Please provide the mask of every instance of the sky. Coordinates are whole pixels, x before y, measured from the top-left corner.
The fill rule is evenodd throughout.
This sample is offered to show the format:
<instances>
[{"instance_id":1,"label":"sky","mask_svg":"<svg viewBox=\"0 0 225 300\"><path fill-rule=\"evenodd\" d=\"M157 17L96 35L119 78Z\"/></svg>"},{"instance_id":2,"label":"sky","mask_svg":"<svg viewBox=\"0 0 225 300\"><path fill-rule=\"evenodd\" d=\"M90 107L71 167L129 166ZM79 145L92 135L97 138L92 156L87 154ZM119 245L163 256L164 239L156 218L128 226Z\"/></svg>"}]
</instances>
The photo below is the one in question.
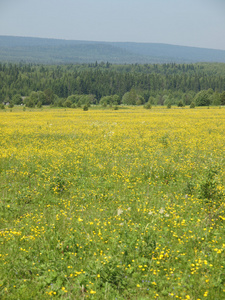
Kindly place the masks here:
<instances>
[{"instance_id":1,"label":"sky","mask_svg":"<svg viewBox=\"0 0 225 300\"><path fill-rule=\"evenodd\" d=\"M162 43L178 45L217 49L225 50L225 0L0 0L0 35L52 38L72 40L123 42Z\"/></svg>"}]
</instances>

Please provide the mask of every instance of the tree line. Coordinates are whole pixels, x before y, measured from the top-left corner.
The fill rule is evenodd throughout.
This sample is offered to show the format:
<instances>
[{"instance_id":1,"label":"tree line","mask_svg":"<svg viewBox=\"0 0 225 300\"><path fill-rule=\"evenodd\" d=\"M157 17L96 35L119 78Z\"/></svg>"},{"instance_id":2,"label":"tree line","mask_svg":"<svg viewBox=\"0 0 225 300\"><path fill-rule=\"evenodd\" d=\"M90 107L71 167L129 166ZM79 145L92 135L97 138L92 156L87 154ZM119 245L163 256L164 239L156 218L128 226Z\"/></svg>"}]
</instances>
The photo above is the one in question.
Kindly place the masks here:
<instances>
[{"instance_id":1,"label":"tree line","mask_svg":"<svg viewBox=\"0 0 225 300\"><path fill-rule=\"evenodd\" d=\"M116 65L108 63L96 63L89 64L63 65L53 66L45 65L0 63L0 103L8 103L12 105L24 104L29 107L45 105L73 107L78 107L84 105L99 104L103 106L124 104L125 105L171 105L178 104L189 105L193 102L197 105L225 105L225 64L177 64L173 63L169 64L148 64Z\"/></svg>"}]
</instances>

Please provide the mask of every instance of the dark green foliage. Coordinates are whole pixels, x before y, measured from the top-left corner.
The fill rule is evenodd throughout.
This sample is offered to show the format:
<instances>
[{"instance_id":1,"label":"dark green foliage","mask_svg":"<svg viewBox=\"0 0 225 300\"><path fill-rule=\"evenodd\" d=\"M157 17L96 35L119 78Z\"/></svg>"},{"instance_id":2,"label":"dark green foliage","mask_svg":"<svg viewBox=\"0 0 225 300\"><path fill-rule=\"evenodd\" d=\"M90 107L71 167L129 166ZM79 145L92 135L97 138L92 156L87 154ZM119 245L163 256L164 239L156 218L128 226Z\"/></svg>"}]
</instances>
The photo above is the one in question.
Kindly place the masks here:
<instances>
[{"instance_id":1,"label":"dark green foliage","mask_svg":"<svg viewBox=\"0 0 225 300\"><path fill-rule=\"evenodd\" d=\"M123 95L122 100L122 104L128 104L129 106L129 92L127 92Z\"/></svg>"},{"instance_id":2,"label":"dark green foliage","mask_svg":"<svg viewBox=\"0 0 225 300\"><path fill-rule=\"evenodd\" d=\"M42 103L42 104L47 105L49 105L53 103L55 99L55 96L52 90L48 88L49 89L44 90L45 97L45 101L43 102Z\"/></svg>"},{"instance_id":3,"label":"dark green foliage","mask_svg":"<svg viewBox=\"0 0 225 300\"><path fill-rule=\"evenodd\" d=\"M9 108L13 108L14 106L14 105L11 101L8 106Z\"/></svg>"},{"instance_id":4,"label":"dark green foliage","mask_svg":"<svg viewBox=\"0 0 225 300\"><path fill-rule=\"evenodd\" d=\"M54 106L59 107L63 107L64 105L65 100L62 98L58 98L54 104Z\"/></svg>"},{"instance_id":5,"label":"dark green foliage","mask_svg":"<svg viewBox=\"0 0 225 300\"><path fill-rule=\"evenodd\" d=\"M83 107L83 111L88 111L88 105L86 103Z\"/></svg>"},{"instance_id":6,"label":"dark green foliage","mask_svg":"<svg viewBox=\"0 0 225 300\"><path fill-rule=\"evenodd\" d=\"M196 95L194 100L196 104L196 106L209 106L210 104L210 95L208 91L204 90L201 91Z\"/></svg>"},{"instance_id":7,"label":"dark green foliage","mask_svg":"<svg viewBox=\"0 0 225 300\"><path fill-rule=\"evenodd\" d=\"M195 103L192 101L190 105L190 108L195 108Z\"/></svg>"},{"instance_id":8,"label":"dark green foliage","mask_svg":"<svg viewBox=\"0 0 225 300\"><path fill-rule=\"evenodd\" d=\"M33 101L30 97L26 97L24 100L24 105L25 103L26 107L32 108L36 106L35 105L34 99Z\"/></svg>"},{"instance_id":9,"label":"dark green foliage","mask_svg":"<svg viewBox=\"0 0 225 300\"><path fill-rule=\"evenodd\" d=\"M194 191L195 184L194 184L193 180L188 180L186 184L186 188L185 186L184 192L188 195L192 195Z\"/></svg>"},{"instance_id":10,"label":"dark green foliage","mask_svg":"<svg viewBox=\"0 0 225 300\"><path fill-rule=\"evenodd\" d=\"M207 168L203 174L200 182L199 187L198 195L200 199L204 200L205 203L210 205L211 206L217 206L217 201L221 198L222 194L220 190L218 188L219 182L217 178L217 176L218 172L216 168L209 168L211 167Z\"/></svg>"},{"instance_id":11,"label":"dark green foliage","mask_svg":"<svg viewBox=\"0 0 225 300\"><path fill-rule=\"evenodd\" d=\"M35 103L36 106L38 102L40 102L44 104L46 103L46 97L45 93L41 91L35 92L34 91L32 92L31 93L29 97L32 102Z\"/></svg>"},{"instance_id":12,"label":"dark green foliage","mask_svg":"<svg viewBox=\"0 0 225 300\"><path fill-rule=\"evenodd\" d=\"M118 262L116 261L112 261L104 265L99 271L99 272L101 275L100 279L102 284L109 283L112 285L117 287L117 289L122 290L126 287L127 283L123 272L122 270L118 269Z\"/></svg>"},{"instance_id":13,"label":"dark green foliage","mask_svg":"<svg viewBox=\"0 0 225 300\"><path fill-rule=\"evenodd\" d=\"M122 103L126 105L141 105L143 101L143 97L142 97L138 95L137 94L134 88L133 87L130 91L130 92L125 93L122 99Z\"/></svg>"},{"instance_id":14,"label":"dark green foliage","mask_svg":"<svg viewBox=\"0 0 225 300\"><path fill-rule=\"evenodd\" d=\"M120 103L120 99L119 95L115 94L114 96L113 94L113 104L115 105L119 105Z\"/></svg>"},{"instance_id":15,"label":"dark green foliage","mask_svg":"<svg viewBox=\"0 0 225 300\"><path fill-rule=\"evenodd\" d=\"M221 93L220 97L221 105L225 105L225 91Z\"/></svg>"},{"instance_id":16,"label":"dark green foliage","mask_svg":"<svg viewBox=\"0 0 225 300\"><path fill-rule=\"evenodd\" d=\"M213 105L217 106L221 105L221 95L217 92L213 93L210 97L210 103Z\"/></svg>"},{"instance_id":17,"label":"dark green foliage","mask_svg":"<svg viewBox=\"0 0 225 300\"><path fill-rule=\"evenodd\" d=\"M5 109L5 107L3 103L0 104L0 109Z\"/></svg>"},{"instance_id":18,"label":"dark green foliage","mask_svg":"<svg viewBox=\"0 0 225 300\"><path fill-rule=\"evenodd\" d=\"M148 98L148 102L152 105L155 104L155 98L151 96Z\"/></svg>"},{"instance_id":19,"label":"dark green foliage","mask_svg":"<svg viewBox=\"0 0 225 300\"><path fill-rule=\"evenodd\" d=\"M38 101L37 106L37 108L41 108L42 106L42 102L40 101Z\"/></svg>"},{"instance_id":20,"label":"dark green foliage","mask_svg":"<svg viewBox=\"0 0 225 300\"><path fill-rule=\"evenodd\" d=\"M184 107L185 106L183 102L184 101L179 101L177 105L179 107Z\"/></svg>"},{"instance_id":21,"label":"dark green foliage","mask_svg":"<svg viewBox=\"0 0 225 300\"><path fill-rule=\"evenodd\" d=\"M136 105L142 105L145 101L144 97L140 95L139 94L137 101L136 100Z\"/></svg>"},{"instance_id":22,"label":"dark green foliage","mask_svg":"<svg viewBox=\"0 0 225 300\"><path fill-rule=\"evenodd\" d=\"M81 107L81 102L79 101L78 100L77 105L78 108Z\"/></svg>"},{"instance_id":23,"label":"dark green foliage","mask_svg":"<svg viewBox=\"0 0 225 300\"><path fill-rule=\"evenodd\" d=\"M103 106L103 107L107 107L105 106L112 104L113 100L113 97L111 96L103 96L100 100L99 104Z\"/></svg>"},{"instance_id":24,"label":"dark green foliage","mask_svg":"<svg viewBox=\"0 0 225 300\"><path fill-rule=\"evenodd\" d=\"M15 105L19 105L22 104L22 98L20 94L17 94L13 96L12 101Z\"/></svg>"},{"instance_id":25,"label":"dark green foliage","mask_svg":"<svg viewBox=\"0 0 225 300\"><path fill-rule=\"evenodd\" d=\"M151 103L149 102L147 102L144 106L145 109L151 109L152 107Z\"/></svg>"},{"instance_id":26,"label":"dark green foliage","mask_svg":"<svg viewBox=\"0 0 225 300\"><path fill-rule=\"evenodd\" d=\"M63 106L63 102L67 99L79 106L86 104L97 104L101 101L104 106L120 105L122 98L122 103L128 105L142 105L149 101L152 104L167 105L169 101L172 105L176 105L181 99L185 105L190 105L197 93L204 90L206 94L206 101L201 99L202 94L198 94L196 105L224 105L225 101L225 97L223 93L225 88L224 84L225 68L223 64L193 64L181 65L177 64L149 65L114 65L101 63L90 64L50 66L23 64L17 65L0 63L0 79L1 81L0 94L1 99L6 103L11 101L16 105L21 104L21 97L29 97L35 106L39 101L44 105Z\"/></svg>"},{"instance_id":27,"label":"dark green foliage","mask_svg":"<svg viewBox=\"0 0 225 300\"><path fill-rule=\"evenodd\" d=\"M67 107L71 107L72 106L72 102L68 99L64 102L64 106Z\"/></svg>"},{"instance_id":28,"label":"dark green foliage","mask_svg":"<svg viewBox=\"0 0 225 300\"><path fill-rule=\"evenodd\" d=\"M191 92L183 94L182 99L183 103L186 105L190 105L192 101L193 97L193 93L189 93Z\"/></svg>"},{"instance_id":29,"label":"dark green foliage","mask_svg":"<svg viewBox=\"0 0 225 300\"><path fill-rule=\"evenodd\" d=\"M71 95L66 99L68 100L72 103L77 103L79 101L80 97L79 95Z\"/></svg>"}]
</instances>

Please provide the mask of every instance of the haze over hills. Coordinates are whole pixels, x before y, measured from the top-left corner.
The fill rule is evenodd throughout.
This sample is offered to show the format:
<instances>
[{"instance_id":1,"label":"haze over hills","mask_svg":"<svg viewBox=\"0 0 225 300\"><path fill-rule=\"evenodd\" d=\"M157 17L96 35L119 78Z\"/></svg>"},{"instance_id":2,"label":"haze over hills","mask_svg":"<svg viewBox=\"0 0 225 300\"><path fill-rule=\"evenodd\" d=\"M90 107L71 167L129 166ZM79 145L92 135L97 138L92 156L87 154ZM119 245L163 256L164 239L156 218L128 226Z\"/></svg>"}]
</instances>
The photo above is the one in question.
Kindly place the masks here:
<instances>
[{"instance_id":1,"label":"haze over hills","mask_svg":"<svg viewBox=\"0 0 225 300\"><path fill-rule=\"evenodd\" d=\"M218 62L225 63L225 50L219 50L182 46L154 43L115 42L105 42L85 41L69 40L53 39L24 37L0 36L0 62L11 62L15 63L22 62L29 63L52 64L86 63L101 62L107 62L119 64L142 63L184 63L207 62Z\"/></svg>"}]
</instances>

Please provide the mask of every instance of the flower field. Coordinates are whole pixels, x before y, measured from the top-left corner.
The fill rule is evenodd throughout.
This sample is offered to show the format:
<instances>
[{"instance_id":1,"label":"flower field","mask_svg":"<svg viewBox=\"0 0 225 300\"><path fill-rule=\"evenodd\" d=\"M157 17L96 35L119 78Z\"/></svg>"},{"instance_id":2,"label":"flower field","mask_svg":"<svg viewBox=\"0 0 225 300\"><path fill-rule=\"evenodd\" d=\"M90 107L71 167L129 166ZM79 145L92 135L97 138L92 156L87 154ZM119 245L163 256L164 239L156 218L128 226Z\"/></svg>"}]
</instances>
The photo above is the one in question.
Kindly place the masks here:
<instances>
[{"instance_id":1,"label":"flower field","mask_svg":"<svg viewBox=\"0 0 225 300\"><path fill-rule=\"evenodd\" d=\"M194 299L225 299L225 207L224 203L225 185L225 108L168 109L155 107L149 111L139 108L120 109L116 111L108 109L103 110L91 109L85 112L80 109L63 109L23 110L19 108L0 112L0 299Z\"/></svg>"}]
</instances>

